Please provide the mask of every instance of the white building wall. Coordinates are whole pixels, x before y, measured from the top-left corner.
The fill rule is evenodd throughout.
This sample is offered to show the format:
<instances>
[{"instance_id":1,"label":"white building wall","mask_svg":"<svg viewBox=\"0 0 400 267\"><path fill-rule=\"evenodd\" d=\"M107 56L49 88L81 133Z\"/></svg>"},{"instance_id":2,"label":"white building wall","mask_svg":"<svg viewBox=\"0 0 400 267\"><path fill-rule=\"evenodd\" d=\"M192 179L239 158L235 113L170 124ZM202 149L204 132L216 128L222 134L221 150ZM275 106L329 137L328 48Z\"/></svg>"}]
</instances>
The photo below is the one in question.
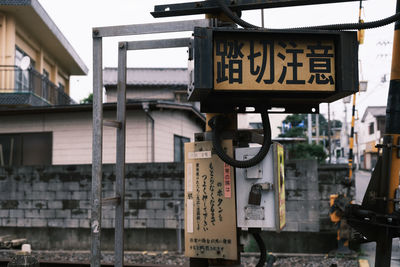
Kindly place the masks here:
<instances>
[{"instance_id":1,"label":"white building wall","mask_svg":"<svg viewBox=\"0 0 400 267\"><path fill-rule=\"evenodd\" d=\"M92 154L92 112L73 112L71 113L35 114L29 115L2 116L1 121L0 134L6 133L41 132L53 132L53 148L52 161L53 165L78 164L91 164ZM171 162L174 160L173 149L173 136L175 134L187 137L193 140L194 133L204 131L187 114L187 112L183 111L164 110L151 112L155 122L155 162ZM127 116L126 163L143 162L151 162L151 127L149 119L146 126L146 117L144 111L140 110L127 110ZM115 163L116 153L116 129L108 127L103 127L103 163ZM115 111L104 111L104 119L115 119Z\"/></svg>"},{"instance_id":2,"label":"white building wall","mask_svg":"<svg viewBox=\"0 0 400 267\"><path fill-rule=\"evenodd\" d=\"M194 134L199 132L203 132L204 130L193 122L193 118L190 118L186 112L182 112L177 110L165 110L162 112L155 112L151 114L156 122L155 127L156 136L155 134L155 142L157 145L155 151L155 162L168 162L174 160L174 135L177 135L185 137L190 138L191 141L194 141Z\"/></svg>"},{"instance_id":3,"label":"white building wall","mask_svg":"<svg viewBox=\"0 0 400 267\"><path fill-rule=\"evenodd\" d=\"M366 144L373 141L379 142L379 139L381 135L380 131L378 131L378 127L376 118L372 115L368 113L364 121L359 124L359 140L360 144ZM374 123L374 132L373 134L369 134L369 127L370 123Z\"/></svg>"},{"instance_id":4,"label":"white building wall","mask_svg":"<svg viewBox=\"0 0 400 267\"><path fill-rule=\"evenodd\" d=\"M272 114L268 114L270 122L271 128L271 136L272 138L276 138L281 134L281 130L277 127L282 127L282 121L290 114L285 114L276 113ZM241 129L250 129L250 123L260 123L262 122L260 114L255 114L249 113L247 114L239 114L238 117L238 128Z\"/></svg>"}]
</instances>

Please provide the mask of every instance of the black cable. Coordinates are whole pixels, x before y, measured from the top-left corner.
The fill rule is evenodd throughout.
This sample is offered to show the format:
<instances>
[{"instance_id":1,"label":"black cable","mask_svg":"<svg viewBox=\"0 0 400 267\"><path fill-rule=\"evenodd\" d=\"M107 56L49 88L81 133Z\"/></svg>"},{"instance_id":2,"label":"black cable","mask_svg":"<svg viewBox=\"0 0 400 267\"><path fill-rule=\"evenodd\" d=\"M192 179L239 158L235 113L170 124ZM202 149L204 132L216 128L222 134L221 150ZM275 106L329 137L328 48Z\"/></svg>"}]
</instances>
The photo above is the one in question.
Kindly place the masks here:
<instances>
[{"instance_id":1,"label":"black cable","mask_svg":"<svg viewBox=\"0 0 400 267\"><path fill-rule=\"evenodd\" d=\"M374 28L381 27L400 20L400 13L397 13L389 17L379 20L370 22L362 23L357 23L335 24L315 26L310 26L294 28L282 29L283 30L352 30L369 29ZM224 13L234 22L244 28L248 28L268 30L279 30L277 29L272 29L262 28L258 26L249 23L243 20L236 15L231 10L226 4L224 0L217 0L219 6Z\"/></svg>"},{"instance_id":2,"label":"black cable","mask_svg":"<svg viewBox=\"0 0 400 267\"><path fill-rule=\"evenodd\" d=\"M265 245L259 233L252 233L253 236L258 245L260 253L260 257L258 262L256 266L257 267L264 267L266 260L267 260L266 249Z\"/></svg>"},{"instance_id":3,"label":"black cable","mask_svg":"<svg viewBox=\"0 0 400 267\"><path fill-rule=\"evenodd\" d=\"M243 20L231 11L231 10L226 4L224 0L217 0L219 6L225 15L227 15L232 21L245 28L260 28L260 27L249 23Z\"/></svg>"},{"instance_id":4,"label":"black cable","mask_svg":"<svg viewBox=\"0 0 400 267\"><path fill-rule=\"evenodd\" d=\"M269 118L267 112L263 112L261 115L263 127L263 143L261 148L257 154L252 158L248 160L240 161L232 158L226 154L222 146L221 141L220 135L222 131L229 122L224 115L219 115L214 117L210 120L208 124L212 129L212 140L213 146L217 154L223 161L231 166L238 168L248 168L256 165L262 161L268 153L270 147L272 143L271 138L271 130Z\"/></svg>"}]
</instances>

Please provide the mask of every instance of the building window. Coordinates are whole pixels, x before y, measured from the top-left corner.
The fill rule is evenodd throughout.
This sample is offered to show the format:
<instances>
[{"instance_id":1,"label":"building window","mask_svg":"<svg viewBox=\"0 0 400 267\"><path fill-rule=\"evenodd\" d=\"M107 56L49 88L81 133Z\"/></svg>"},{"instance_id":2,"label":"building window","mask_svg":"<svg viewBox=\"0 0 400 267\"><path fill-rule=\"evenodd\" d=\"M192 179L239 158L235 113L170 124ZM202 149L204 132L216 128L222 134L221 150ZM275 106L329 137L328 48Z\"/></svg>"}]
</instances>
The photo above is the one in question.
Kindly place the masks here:
<instances>
[{"instance_id":1,"label":"building window","mask_svg":"<svg viewBox=\"0 0 400 267\"><path fill-rule=\"evenodd\" d=\"M190 138L185 137L176 135L174 135L174 162L183 162L184 160L184 143L189 142L190 142Z\"/></svg>"},{"instance_id":2,"label":"building window","mask_svg":"<svg viewBox=\"0 0 400 267\"><path fill-rule=\"evenodd\" d=\"M25 52L18 47L16 45L15 52L15 66L17 66L16 70L15 71L15 89L19 91L28 91L30 87L30 74L29 70L23 70L20 68L23 58L27 56L29 57ZM35 63L30 57L30 67L34 67Z\"/></svg>"},{"instance_id":3,"label":"building window","mask_svg":"<svg viewBox=\"0 0 400 267\"><path fill-rule=\"evenodd\" d=\"M52 165L52 132L42 132L40 133L29 133L7 134L0 134L0 166L18 166L41 165Z\"/></svg>"},{"instance_id":4,"label":"building window","mask_svg":"<svg viewBox=\"0 0 400 267\"><path fill-rule=\"evenodd\" d=\"M374 122L373 122L369 124L369 133L370 135L374 133Z\"/></svg>"}]
</instances>

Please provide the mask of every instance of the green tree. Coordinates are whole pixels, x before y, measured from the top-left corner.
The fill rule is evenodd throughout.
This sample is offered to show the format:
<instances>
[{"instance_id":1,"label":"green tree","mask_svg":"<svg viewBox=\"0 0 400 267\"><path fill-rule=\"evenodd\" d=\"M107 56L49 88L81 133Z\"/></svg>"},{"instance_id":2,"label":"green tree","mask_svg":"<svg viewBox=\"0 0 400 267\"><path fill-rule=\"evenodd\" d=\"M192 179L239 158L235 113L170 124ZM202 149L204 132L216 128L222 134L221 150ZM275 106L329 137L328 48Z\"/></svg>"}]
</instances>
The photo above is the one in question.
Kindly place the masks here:
<instances>
[{"instance_id":1,"label":"green tree","mask_svg":"<svg viewBox=\"0 0 400 267\"><path fill-rule=\"evenodd\" d=\"M319 162L323 162L327 157L327 155L322 145L303 143L298 143L296 144L295 144L289 148L289 157L292 159L305 159L316 158Z\"/></svg>"},{"instance_id":2,"label":"green tree","mask_svg":"<svg viewBox=\"0 0 400 267\"><path fill-rule=\"evenodd\" d=\"M286 127L280 127L282 133L278 137L300 137L307 138L308 120L308 114L294 114L292 115L288 115L283 122ZM317 144L299 143L295 143L290 145L288 150L290 158L297 159L317 158L320 163L325 160L327 156L324 149L323 145ZM328 134L328 123L324 116L318 113L319 119L319 134L320 136ZM334 121L334 126L333 126L331 121L331 127L337 127L341 127L341 121ZM316 124L316 116L312 116L312 126L314 127ZM326 143L327 147L329 145Z\"/></svg>"},{"instance_id":3,"label":"green tree","mask_svg":"<svg viewBox=\"0 0 400 267\"><path fill-rule=\"evenodd\" d=\"M91 93L88 95L89 96L85 98L80 101L80 104L93 104L93 93Z\"/></svg>"},{"instance_id":4,"label":"green tree","mask_svg":"<svg viewBox=\"0 0 400 267\"><path fill-rule=\"evenodd\" d=\"M294 114L292 115L288 115L283 122L286 127L279 127L282 133L278 136L281 137L306 137L306 129L307 131L306 124L307 120L306 119L307 115L303 114Z\"/></svg>"}]
</instances>

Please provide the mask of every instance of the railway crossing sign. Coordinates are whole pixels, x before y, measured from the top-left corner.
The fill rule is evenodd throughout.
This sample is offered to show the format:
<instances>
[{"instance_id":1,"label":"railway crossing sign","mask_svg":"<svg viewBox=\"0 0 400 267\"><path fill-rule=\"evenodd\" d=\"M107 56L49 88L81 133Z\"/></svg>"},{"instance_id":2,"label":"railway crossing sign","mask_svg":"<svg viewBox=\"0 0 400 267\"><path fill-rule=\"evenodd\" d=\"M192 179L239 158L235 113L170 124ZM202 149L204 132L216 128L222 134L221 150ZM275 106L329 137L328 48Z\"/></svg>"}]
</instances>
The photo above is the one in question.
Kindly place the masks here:
<instances>
[{"instance_id":1,"label":"railway crossing sign","mask_svg":"<svg viewBox=\"0 0 400 267\"><path fill-rule=\"evenodd\" d=\"M316 111L321 102L331 102L358 91L358 49L356 32L320 31L271 31L249 30L218 28L195 28L194 34L193 61L191 73L191 85L188 90L190 101L201 101L202 112L219 112L240 111L246 107L273 107L284 108L286 112L301 112L310 113L314 107Z\"/></svg>"}]
</instances>

